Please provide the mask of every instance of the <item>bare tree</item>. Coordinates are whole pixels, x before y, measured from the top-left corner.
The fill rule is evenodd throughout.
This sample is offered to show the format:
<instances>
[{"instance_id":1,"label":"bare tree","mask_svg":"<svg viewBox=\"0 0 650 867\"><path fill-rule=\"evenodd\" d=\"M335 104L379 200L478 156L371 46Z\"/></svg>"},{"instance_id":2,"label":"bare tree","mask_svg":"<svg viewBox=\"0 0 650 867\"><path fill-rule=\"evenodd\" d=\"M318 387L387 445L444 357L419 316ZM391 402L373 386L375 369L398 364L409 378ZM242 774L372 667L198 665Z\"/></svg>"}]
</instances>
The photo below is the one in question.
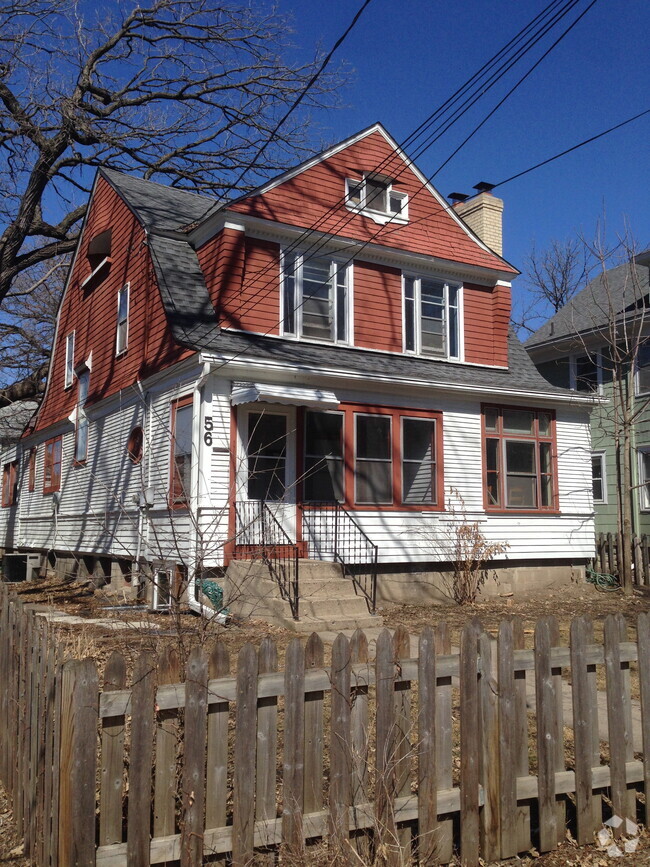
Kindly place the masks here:
<instances>
[{"instance_id":1,"label":"bare tree","mask_svg":"<svg viewBox=\"0 0 650 867\"><path fill-rule=\"evenodd\" d=\"M513 313L513 322L518 329L530 334L550 316L559 311L585 284L598 261L581 238L564 240L564 242L553 240L545 251L538 251L535 246L524 260L523 279L525 294Z\"/></svg>"},{"instance_id":2,"label":"bare tree","mask_svg":"<svg viewBox=\"0 0 650 867\"><path fill-rule=\"evenodd\" d=\"M25 399L39 399L44 391L59 302L64 285L67 262L64 257L37 265L28 272L19 275L5 300L0 326L0 407Z\"/></svg>"},{"instance_id":3,"label":"bare tree","mask_svg":"<svg viewBox=\"0 0 650 867\"><path fill-rule=\"evenodd\" d=\"M75 0L0 0L0 303L6 297L19 274L74 250L94 167L108 165L188 189L218 196L256 186L264 177L296 162L296 155L310 153L314 127L308 123L309 107L332 104L342 81L339 74L326 72L307 88L319 65L319 57L300 65L286 61L288 20L259 4L222 3L217 0L154 0L141 7L133 0L121 3L91 4ZM278 121L306 88L301 105L277 130ZM259 166L250 167L263 147L265 152Z\"/></svg>"}]
</instances>

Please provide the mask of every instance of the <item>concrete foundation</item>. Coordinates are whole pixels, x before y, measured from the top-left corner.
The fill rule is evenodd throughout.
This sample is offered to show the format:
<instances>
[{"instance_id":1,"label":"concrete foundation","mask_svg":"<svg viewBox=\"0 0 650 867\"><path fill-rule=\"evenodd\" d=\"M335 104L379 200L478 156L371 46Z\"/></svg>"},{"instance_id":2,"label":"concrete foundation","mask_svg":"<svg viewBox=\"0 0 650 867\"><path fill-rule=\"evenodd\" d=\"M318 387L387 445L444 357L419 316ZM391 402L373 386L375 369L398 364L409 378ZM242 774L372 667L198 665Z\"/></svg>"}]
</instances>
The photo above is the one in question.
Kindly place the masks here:
<instances>
[{"instance_id":1,"label":"concrete foundation","mask_svg":"<svg viewBox=\"0 0 650 867\"><path fill-rule=\"evenodd\" d=\"M542 596L551 591L563 590L569 592L573 589L577 590L585 581L585 561L575 563L562 560L538 562L522 561L504 561L492 563L487 571L487 578L480 591L480 597L516 596L521 598ZM451 590L454 570L435 564L417 564L405 570L404 564L380 564L377 581L377 602L389 602L399 604L422 605L451 603L453 599Z\"/></svg>"}]
</instances>

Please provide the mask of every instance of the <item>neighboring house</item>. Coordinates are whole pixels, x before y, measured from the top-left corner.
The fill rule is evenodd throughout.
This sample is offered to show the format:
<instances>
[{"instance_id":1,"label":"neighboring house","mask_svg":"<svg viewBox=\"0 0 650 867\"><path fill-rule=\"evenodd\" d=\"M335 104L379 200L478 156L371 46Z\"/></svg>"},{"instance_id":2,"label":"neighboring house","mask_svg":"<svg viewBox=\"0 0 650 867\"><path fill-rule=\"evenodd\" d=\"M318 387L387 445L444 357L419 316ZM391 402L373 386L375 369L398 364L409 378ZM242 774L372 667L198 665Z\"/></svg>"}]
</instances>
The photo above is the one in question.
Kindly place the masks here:
<instances>
[{"instance_id":1,"label":"neighboring house","mask_svg":"<svg viewBox=\"0 0 650 867\"><path fill-rule=\"evenodd\" d=\"M617 512L618 480L623 477L617 463L622 466L621 449L617 458L615 440L616 430L621 431L621 396L630 395L631 427L630 458L632 481L631 510L632 532L638 535L650 532L650 294L649 282L650 250L595 278L526 341L525 346L540 372L553 385L572 388L577 394L592 393L601 395L604 401L592 414L592 480L597 532L617 534ZM613 361L611 347L617 345L619 358Z\"/></svg>"},{"instance_id":2,"label":"neighboring house","mask_svg":"<svg viewBox=\"0 0 650 867\"><path fill-rule=\"evenodd\" d=\"M588 416L593 400L550 385L537 372L517 339L508 333L511 281L519 272L500 256L502 202L486 192L451 207L426 181L381 126L376 124L228 204L105 169L98 172L59 314L48 386L40 409L20 445L18 502L0 511L0 521L15 513L14 548L42 553L67 568L99 557L105 572L132 574L134 563L190 576L254 554L261 543L276 550L295 542L302 557L355 560L354 546L378 545L379 597L421 602L438 594L436 573L448 569L460 515L453 489L461 495L467 520L476 521L489 540L509 543L507 554L497 565L503 591L527 584L538 589L573 579L593 553ZM459 214L494 246L478 238Z\"/></svg>"}]
</instances>

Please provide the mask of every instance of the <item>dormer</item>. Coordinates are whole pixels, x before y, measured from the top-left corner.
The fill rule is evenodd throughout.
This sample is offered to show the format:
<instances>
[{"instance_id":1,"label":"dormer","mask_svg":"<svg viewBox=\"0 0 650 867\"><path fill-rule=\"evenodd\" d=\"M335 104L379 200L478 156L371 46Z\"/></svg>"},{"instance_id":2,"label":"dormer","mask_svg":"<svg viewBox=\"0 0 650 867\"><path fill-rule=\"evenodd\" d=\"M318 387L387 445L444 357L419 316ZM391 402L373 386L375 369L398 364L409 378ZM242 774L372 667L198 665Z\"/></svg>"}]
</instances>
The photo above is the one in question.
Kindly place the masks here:
<instances>
[{"instance_id":1,"label":"dormer","mask_svg":"<svg viewBox=\"0 0 650 867\"><path fill-rule=\"evenodd\" d=\"M408 197L407 193L396 188L396 181L389 177L375 172L366 172L361 179L347 178L345 191L346 205L348 209L368 217L378 224L384 224L389 221L399 224L406 224L408 220Z\"/></svg>"}]
</instances>

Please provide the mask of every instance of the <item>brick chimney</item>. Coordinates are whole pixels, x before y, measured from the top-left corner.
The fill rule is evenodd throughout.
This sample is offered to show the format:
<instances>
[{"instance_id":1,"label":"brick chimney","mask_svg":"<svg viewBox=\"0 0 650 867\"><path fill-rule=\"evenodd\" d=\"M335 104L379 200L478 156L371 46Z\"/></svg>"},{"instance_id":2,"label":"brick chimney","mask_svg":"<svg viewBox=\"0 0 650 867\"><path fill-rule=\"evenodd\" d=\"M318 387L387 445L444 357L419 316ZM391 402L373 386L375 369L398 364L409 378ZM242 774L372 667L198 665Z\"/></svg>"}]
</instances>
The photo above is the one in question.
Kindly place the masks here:
<instances>
[{"instance_id":1,"label":"brick chimney","mask_svg":"<svg viewBox=\"0 0 650 867\"><path fill-rule=\"evenodd\" d=\"M502 255L502 216L504 204L503 200L486 191L482 191L475 196L465 201L457 201L453 203L454 210L485 244L500 256Z\"/></svg>"}]
</instances>

